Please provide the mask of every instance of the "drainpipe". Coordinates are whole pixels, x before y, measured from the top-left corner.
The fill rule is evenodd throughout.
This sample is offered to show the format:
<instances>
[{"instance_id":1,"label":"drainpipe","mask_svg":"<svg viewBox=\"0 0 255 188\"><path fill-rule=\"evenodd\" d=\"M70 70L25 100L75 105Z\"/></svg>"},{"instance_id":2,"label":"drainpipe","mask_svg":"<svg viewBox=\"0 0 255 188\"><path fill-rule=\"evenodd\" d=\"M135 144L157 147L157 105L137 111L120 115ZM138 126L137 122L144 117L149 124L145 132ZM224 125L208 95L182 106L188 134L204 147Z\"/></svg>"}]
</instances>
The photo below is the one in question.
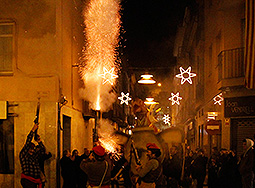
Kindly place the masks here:
<instances>
[{"instance_id":1,"label":"drainpipe","mask_svg":"<svg viewBox=\"0 0 255 188\"><path fill-rule=\"evenodd\" d=\"M63 131L64 130L61 125L61 108L69 101L67 101L65 96L61 95L60 99L59 100L58 105L57 122L57 154L56 171L57 169L56 176L56 182L57 188L60 188L60 179L61 181L60 174L60 149L61 151L60 144L61 144L60 139L60 135L61 131Z\"/></svg>"}]
</instances>

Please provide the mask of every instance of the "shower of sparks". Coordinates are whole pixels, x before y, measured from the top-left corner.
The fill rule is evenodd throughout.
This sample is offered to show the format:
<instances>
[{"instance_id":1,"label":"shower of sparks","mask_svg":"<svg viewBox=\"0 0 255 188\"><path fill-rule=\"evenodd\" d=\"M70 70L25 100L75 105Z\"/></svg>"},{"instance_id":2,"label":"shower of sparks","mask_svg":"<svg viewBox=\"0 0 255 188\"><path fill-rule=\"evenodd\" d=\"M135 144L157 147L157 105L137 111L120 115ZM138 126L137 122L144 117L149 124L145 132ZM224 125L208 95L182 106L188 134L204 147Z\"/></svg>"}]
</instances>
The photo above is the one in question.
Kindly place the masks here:
<instances>
[{"instance_id":1,"label":"shower of sparks","mask_svg":"<svg viewBox=\"0 0 255 188\"><path fill-rule=\"evenodd\" d=\"M118 146L114 140L115 139L109 138L99 138L99 141L104 148L109 152L114 153L116 152Z\"/></svg>"},{"instance_id":2,"label":"shower of sparks","mask_svg":"<svg viewBox=\"0 0 255 188\"><path fill-rule=\"evenodd\" d=\"M179 105L180 105L180 101L178 101L182 99L183 98L179 96L179 92L175 93L177 94L171 93L172 98L171 96L170 98L168 99L172 101L172 105L176 104L175 103Z\"/></svg>"},{"instance_id":3,"label":"shower of sparks","mask_svg":"<svg viewBox=\"0 0 255 188\"><path fill-rule=\"evenodd\" d=\"M188 67L187 70L185 70L181 67L179 68L181 73L175 76L178 78L181 78L181 84L184 84L186 81L190 83L191 85L192 83L192 82L191 78L196 76L196 75L195 73L191 73L191 67Z\"/></svg>"},{"instance_id":4,"label":"shower of sparks","mask_svg":"<svg viewBox=\"0 0 255 188\"><path fill-rule=\"evenodd\" d=\"M119 77L112 72L114 72L114 68L112 68L109 72L104 66L103 68L103 72L105 73L99 75L105 80L103 80L103 84L107 83L108 81L112 86L113 84L113 83L115 79L115 78Z\"/></svg>"},{"instance_id":5,"label":"shower of sparks","mask_svg":"<svg viewBox=\"0 0 255 188\"><path fill-rule=\"evenodd\" d=\"M170 124L170 116L165 114L164 113L164 117L162 118L165 124L171 125Z\"/></svg>"},{"instance_id":6,"label":"shower of sparks","mask_svg":"<svg viewBox=\"0 0 255 188\"><path fill-rule=\"evenodd\" d=\"M131 100L133 100L129 97L129 93L125 94L122 92L121 93L121 97L118 97L119 101L120 99L120 104L126 103L124 104L128 105L128 101Z\"/></svg>"},{"instance_id":7,"label":"shower of sparks","mask_svg":"<svg viewBox=\"0 0 255 188\"><path fill-rule=\"evenodd\" d=\"M222 93L219 94L213 98L214 102L214 104L222 105L221 104L221 102L225 99L222 97Z\"/></svg>"},{"instance_id":8,"label":"shower of sparks","mask_svg":"<svg viewBox=\"0 0 255 188\"><path fill-rule=\"evenodd\" d=\"M90 0L88 5L84 12L85 33L86 41L86 45L84 51L84 56L85 66L83 71L88 72L92 72L96 73L98 68L102 68L102 66L109 70L113 68L118 68L118 64L116 63L117 57L117 52L114 50L117 46L119 41L120 21L120 15L119 13L120 9L119 0ZM117 70L118 69L114 69L116 74Z\"/></svg>"},{"instance_id":9,"label":"shower of sparks","mask_svg":"<svg viewBox=\"0 0 255 188\"><path fill-rule=\"evenodd\" d=\"M90 93L92 95L100 95L100 98L106 98L101 95L105 95L111 91L110 87L107 92L103 83L109 82L113 86L116 82L116 80L119 69L120 61L118 57L118 51L116 50L118 47L120 38L119 36L121 25L120 8L120 0L89 0L84 2L86 3L83 13L85 28L84 26L85 44L82 56L80 60L79 72L84 83L86 89L86 93ZM97 97L89 97L88 101L94 104L90 105L96 107Z\"/></svg>"}]
</instances>

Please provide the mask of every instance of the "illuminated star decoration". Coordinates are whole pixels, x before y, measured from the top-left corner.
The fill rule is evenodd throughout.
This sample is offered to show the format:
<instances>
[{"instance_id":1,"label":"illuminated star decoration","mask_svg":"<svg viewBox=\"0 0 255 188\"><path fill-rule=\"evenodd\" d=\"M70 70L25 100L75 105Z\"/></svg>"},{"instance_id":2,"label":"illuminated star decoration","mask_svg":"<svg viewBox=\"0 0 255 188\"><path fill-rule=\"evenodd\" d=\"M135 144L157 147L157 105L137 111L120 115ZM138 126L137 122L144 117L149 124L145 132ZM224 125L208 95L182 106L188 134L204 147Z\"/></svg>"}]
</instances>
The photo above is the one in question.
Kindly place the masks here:
<instances>
[{"instance_id":1,"label":"illuminated star decoration","mask_svg":"<svg viewBox=\"0 0 255 188\"><path fill-rule=\"evenodd\" d=\"M170 124L170 116L165 114L164 113L164 117L162 118L165 124Z\"/></svg>"},{"instance_id":2,"label":"illuminated star decoration","mask_svg":"<svg viewBox=\"0 0 255 188\"><path fill-rule=\"evenodd\" d=\"M124 104L128 105L128 101L132 99L129 97L129 93L128 93L125 95L122 91L121 93L121 97L118 97L119 101L120 99L120 104L126 103Z\"/></svg>"},{"instance_id":3,"label":"illuminated star decoration","mask_svg":"<svg viewBox=\"0 0 255 188\"><path fill-rule=\"evenodd\" d=\"M213 98L214 102L214 104L222 105L221 104L221 102L225 99L222 97L222 93L219 94Z\"/></svg>"},{"instance_id":4,"label":"illuminated star decoration","mask_svg":"<svg viewBox=\"0 0 255 188\"><path fill-rule=\"evenodd\" d=\"M195 73L191 73L191 67L188 67L187 70L185 70L181 67L180 66L180 71L181 73L175 76L178 78L181 78L181 84L184 84L186 81L190 83L191 85L192 83L192 82L191 78L196 76L196 75Z\"/></svg>"},{"instance_id":5,"label":"illuminated star decoration","mask_svg":"<svg viewBox=\"0 0 255 188\"><path fill-rule=\"evenodd\" d=\"M104 66L103 68L103 72L105 73L99 75L104 79L103 84L107 83L108 81L112 86L113 84L114 79L118 77L118 76L114 74L114 68L112 68L109 72Z\"/></svg>"},{"instance_id":6,"label":"illuminated star decoration","mask_svg":"<svg viewBox=\"0 0 255 188\"><path fill-rule=\"evenodd\" d=\"M179 96L179 92L175 93L177 94L171 93L172 98L171 96L170 98L168 99L172 101L172 105L176 104L175 103L179 105L180 105L180 101L178 101L182 99L183 98Z\"/></svg>"}]
</instances>

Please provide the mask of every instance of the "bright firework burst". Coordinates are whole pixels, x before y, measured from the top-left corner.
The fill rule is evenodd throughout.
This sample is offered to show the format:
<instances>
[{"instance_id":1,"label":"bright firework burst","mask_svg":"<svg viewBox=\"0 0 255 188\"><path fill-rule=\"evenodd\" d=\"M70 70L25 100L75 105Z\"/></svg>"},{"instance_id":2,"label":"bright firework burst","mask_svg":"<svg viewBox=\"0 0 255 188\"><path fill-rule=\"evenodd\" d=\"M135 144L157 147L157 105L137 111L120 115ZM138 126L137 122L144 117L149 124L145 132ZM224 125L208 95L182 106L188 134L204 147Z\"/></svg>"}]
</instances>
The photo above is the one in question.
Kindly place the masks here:
<instances>
[{"instance_id":1,"label":"bright firework burst","mask_svg":"<svg viewBox=\"0 0 255 188\"><path fill-rule=\"evenodd\" d=\"M86 43L83 50L83 56L81 60L80 67L80 73L85 85L86 89L86 93L93 93L94 96L100 95L100 98L104 98L102 95L106 93L106 88L102 89L102 85L105 79L99 75L104 74L103 70L112 70L111 74L117 75L119 68L119 63L117 58L118 52L115 50L119 42L120 22L120 0L90 0L86 5L83 13L85 26L84 35L85 33ZM96 103L97 97L90 97L89 101L94 104ZM116 78L115 76L111 81L111 85L115 84ZM108 90L111 91L110 87Z\"/></svg>"}]
</instances>

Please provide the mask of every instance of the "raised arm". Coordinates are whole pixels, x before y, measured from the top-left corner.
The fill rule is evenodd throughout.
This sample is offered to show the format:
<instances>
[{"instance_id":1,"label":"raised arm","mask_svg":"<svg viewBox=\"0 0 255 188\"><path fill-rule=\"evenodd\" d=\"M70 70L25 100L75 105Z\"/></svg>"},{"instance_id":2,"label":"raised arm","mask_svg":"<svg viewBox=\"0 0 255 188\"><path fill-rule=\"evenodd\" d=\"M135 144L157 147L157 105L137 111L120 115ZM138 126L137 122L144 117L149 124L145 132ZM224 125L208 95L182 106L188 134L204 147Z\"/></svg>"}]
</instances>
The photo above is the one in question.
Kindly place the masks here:
<instances>
[{"instance_id":1,"label":"raised arm","mask_svg":"<svg viewBox=\"0 0 255 188\"><path fill-rule=\"evenodd\" d=\"M20 153L20 156L25 156L28 152L28 151L30 148L31 142L33 138L35 130L39 129L38 128L38 124L34 124L33 128L31 130L27 136L26 142L22 149Z\"/></svg>"}]
</instances>

